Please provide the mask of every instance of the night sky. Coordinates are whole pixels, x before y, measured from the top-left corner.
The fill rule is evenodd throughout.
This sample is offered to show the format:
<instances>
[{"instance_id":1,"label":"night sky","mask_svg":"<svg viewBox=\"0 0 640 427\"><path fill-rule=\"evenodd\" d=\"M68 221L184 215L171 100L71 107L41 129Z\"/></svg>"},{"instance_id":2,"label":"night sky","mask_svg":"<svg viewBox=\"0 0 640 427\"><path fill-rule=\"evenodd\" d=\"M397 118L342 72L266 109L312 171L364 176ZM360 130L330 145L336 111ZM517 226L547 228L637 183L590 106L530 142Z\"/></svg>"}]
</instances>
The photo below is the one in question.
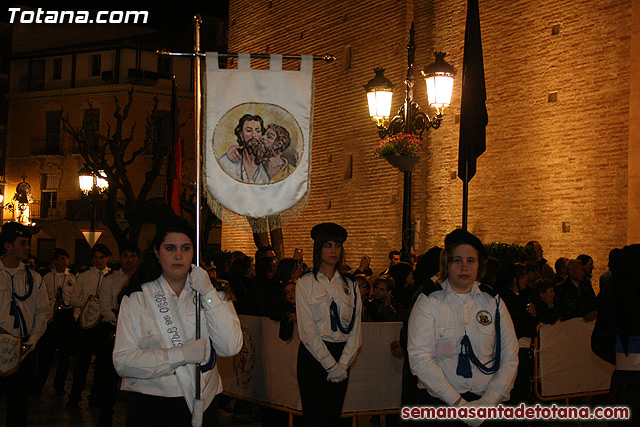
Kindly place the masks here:
<instances>
[{"instance_id":1,"label":"night sky","mask_svg":"<svg viewBox=\"0 0 640 427\"><path fill-rule=\"evenodd\" d=\"M152 1L94 0L90 1L84 0L52 0L48 1L40 0L12 0L4 2L0 12L0 21L9 22L9 7L29 6L35 8L39 7L45 10L120 10L124 11L131 10L145 10L149 12L149 21L147 26L158 29L182 30L192 28L192 18L196 12L204 16L212 16L222 18L228 18L228 0L209 0L205 1L187 0L180 0L168 2L162 1Z\"/></svg>"}]
</instances>

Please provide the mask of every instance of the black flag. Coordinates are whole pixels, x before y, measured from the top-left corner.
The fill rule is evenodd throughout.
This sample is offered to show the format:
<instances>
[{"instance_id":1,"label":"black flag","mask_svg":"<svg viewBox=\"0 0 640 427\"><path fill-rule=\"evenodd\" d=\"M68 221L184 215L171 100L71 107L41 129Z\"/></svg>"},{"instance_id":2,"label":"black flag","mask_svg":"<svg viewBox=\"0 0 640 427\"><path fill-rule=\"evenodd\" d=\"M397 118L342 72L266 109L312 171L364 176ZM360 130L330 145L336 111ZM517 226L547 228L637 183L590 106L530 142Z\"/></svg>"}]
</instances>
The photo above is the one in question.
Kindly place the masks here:
<instances>
[{"instance_id":1,"label":"black flag","mask_svg":"<svg viewBox=\"0 0 640 427\"><path fill-rule=\"evenodd\" d=\"M463 67L462 94L461 99L458 178L468 182L476 173L476 159L486 150L486 126L488 122L488 117L485 103L486 99L486 94L481 37L478 0L468 0L468 6L466 22Z\"/></svg>"}]
</instances>

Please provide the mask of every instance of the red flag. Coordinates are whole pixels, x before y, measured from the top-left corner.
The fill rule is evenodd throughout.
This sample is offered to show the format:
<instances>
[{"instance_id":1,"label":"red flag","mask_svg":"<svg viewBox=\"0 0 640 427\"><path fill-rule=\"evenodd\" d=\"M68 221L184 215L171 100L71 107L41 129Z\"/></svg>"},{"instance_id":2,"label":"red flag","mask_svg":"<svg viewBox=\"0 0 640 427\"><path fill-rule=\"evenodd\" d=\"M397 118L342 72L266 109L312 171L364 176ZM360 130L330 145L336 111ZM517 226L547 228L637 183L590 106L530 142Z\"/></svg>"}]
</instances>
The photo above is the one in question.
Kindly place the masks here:
<instances>
[{"instance_id":1,"label":"red flag","mask_svg":"<svg viewBox=\"0 0 640 427\"><path fill-rule=\"evenodd\" d=\"M181 216L181 205L180 201L181 189L181 164L182 160L181 151L181 142L179 134L179 130L177 96L177 86L174 75L172 88L171 109L171 140L168 147L167 162L167 178L165 200L171 209L176 215Z\"/></svg>"},{"instance_id":2,"label":"red flag","mask_svg":"<svg viewBox=\"0 0 640 427\"><path fill-rule=\"evenodd\" d=\"M463 64L462 99L461 99L460 122L459 156L458 177L467 182L476 174L476 159L486 150L486 127L488 120L486 105L486 94L480 25L478 0L469 0L467 12Z\"/></svg>"}]
</instances>

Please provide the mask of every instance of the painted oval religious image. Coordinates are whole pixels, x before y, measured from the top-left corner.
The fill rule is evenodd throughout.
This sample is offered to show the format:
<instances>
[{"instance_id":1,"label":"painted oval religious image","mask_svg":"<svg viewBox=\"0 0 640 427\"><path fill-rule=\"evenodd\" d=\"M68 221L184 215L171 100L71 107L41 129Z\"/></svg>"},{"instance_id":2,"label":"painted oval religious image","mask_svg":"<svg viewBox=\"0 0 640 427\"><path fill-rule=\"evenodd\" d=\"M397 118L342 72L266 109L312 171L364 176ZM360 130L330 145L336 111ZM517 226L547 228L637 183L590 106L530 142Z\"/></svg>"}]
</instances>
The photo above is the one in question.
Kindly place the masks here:
<instances>
[{"instance_id":1,"label":"painted oval religious image","mask_svg":"<svg viewBox=\"0 0 640 427\"><path fill-rule=\"evenodd\" d=\"M233 179L250 184L270 184L285 180L295 169L301 160L304 143L302 131L296 119L285 109L277 105L266 103L242 103L228 110L217 123L213 136L213 149L217 160L222 169Z\"/></svg>"}]
</instances>

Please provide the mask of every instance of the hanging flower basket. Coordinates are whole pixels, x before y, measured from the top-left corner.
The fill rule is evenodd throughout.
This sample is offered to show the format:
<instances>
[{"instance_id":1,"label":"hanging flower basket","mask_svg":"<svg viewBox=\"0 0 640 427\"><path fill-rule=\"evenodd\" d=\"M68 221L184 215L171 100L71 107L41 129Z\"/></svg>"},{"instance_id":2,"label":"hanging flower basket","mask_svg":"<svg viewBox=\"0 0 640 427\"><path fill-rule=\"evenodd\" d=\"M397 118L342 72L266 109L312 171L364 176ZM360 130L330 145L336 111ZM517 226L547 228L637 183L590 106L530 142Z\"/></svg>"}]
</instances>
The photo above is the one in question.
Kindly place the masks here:
<instances>
[{"instance_id":1,"label":"hanging flower basket","mask_svg":"<svg viewBox=\"0 0 640 427\"><path fill-rule=\"evenodd\" d=\"M389 156L384 158L393 166L398 169L402 172L411 172L420 159L420 156Z\"/></svg>"},{"instance_id":2,"label":"hanging flower basket","mask_svg":"<svg viewBox=\"0 0 640 427\"><path fill-rule=\"evenodd\" d=\"M417 136L404 133L400 133L386 137L382 140L379 145L374 151L374 155L378 158L385 158L389 163L403 172L410 172L416 165L420 158L419 153L422 145L422 141Z\"/></svg>"}]
</instances>

